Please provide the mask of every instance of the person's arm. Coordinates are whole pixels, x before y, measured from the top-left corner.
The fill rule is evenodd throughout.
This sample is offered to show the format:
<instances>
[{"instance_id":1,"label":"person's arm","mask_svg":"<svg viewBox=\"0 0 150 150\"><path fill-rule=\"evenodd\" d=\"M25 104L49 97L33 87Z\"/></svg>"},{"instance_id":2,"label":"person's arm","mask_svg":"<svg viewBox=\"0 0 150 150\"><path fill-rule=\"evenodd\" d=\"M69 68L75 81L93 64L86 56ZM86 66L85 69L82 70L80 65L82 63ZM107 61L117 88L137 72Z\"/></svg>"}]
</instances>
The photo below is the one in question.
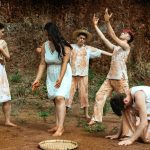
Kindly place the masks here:
<instances>
[{"instance_id":1,"label":"person's arm","mask_svg":"<svg viewBox=\"0 0 150 150\"><path fill-rule=\"evenodd\" d=\"M104 17L108 31L108 33L113 40L120 46L125 50L129 48L129 44L124 41L119 39L116 35L110 23L110 19L112 16L112 12L109 16L108 11L108 9L106 8Z\"/></svg>"},{"instance_id":2,"label":"person's arm","mask_svg":"<svg viewBox=\"0 0 150 150\"><path fill-rule=\"evenodd\" d=\"M117 133L113 135L109 135L104 138L113 139L119 139L122 133L122 123L124 122L121 122L120 127Z\"/></svg>"},{"instance_id":3,"label":"person's arm","mask_svg":"<svg viewBox=\"0 0 150 150\"><path fill-rule=\"evenodd\" d=\"M144 129L148 124L147 116L146 107L145 99L145 95L143 91L137 91L135 94L135 99L136 109L138 110L140 119L140 123L134 133L129 139L125 140L122 141L117 144L119 145L128 145L132 144L135 140L139 138L142 133Z\"/></svg>"},{"instance_id":4,"label":"person's arm","mask_svg":"<svg viewBox=\"0 0 150 150\"><path fill-rule=\"evenodd\" d=\"M37 86L38 88L39 84L39 83L42 77L44 71L46 67L45 56L45 50L44 45L43 43L41 54L41 58L40 65L39 66L37 75L35 80L32 85L32 89L33 91L36 87Z\"/></svg>"},{"instance_id":5,"label":"person's arm","mask_svg":"<svg viewBox=\"0 0 150 150\"><path fill-rule=\"evenodd\" d=\"M59 77L56 82L55 87L58 88L60 87L62 81L66 71L68 62L69 62L70 58L71 51L69 47L65 47L65 56L63 56L62 60L61 71Z\"/></svg>"},{"instance_id":6,"label":"person's arm","mask_svg":"<svg viewBox=\"0 0 150 150\"><path fill-rule=\"evenodd\" d=\"M1 47L0 48L0 52L8 61L10 59L10 55L8 49L6 41L5 44Z\"/></svg>"},{"instance_id":7,"label":"person's arm","mask_svg":"<svg viewBox=\"0 0 150 150\"><path fill-rule=\"evenodd\" d=\"M105 44L109 49L114 50L115 45L110 42L104 35L100 29L99 29L97 25L99 20L100 19L96 17L94 13L93 20L93 24L95 29L99 36Z\"/></svg>"},{"instance_id":8,"label":"person's arm","mask_svg":"<svg viewBox=\"0 0 150 150\"><path fill-rule=\"evenodd\" d=\"M108 55L108 56L112 56L112 53L107 52L99 49L91 46L87 46L88 49L90 53L90 58L96 58L101 57L101 54Z\"/></svg>"},{"instance_id":9,"label":"person's arm","mask_svg":"<svg viewBox=\"0 0 150 150\"><path fill-rule=\"evenodd\" d=\"M111 53L101 50L101 53L108 56L112 56L112 53Z\"/></svg>"}]
</instances>

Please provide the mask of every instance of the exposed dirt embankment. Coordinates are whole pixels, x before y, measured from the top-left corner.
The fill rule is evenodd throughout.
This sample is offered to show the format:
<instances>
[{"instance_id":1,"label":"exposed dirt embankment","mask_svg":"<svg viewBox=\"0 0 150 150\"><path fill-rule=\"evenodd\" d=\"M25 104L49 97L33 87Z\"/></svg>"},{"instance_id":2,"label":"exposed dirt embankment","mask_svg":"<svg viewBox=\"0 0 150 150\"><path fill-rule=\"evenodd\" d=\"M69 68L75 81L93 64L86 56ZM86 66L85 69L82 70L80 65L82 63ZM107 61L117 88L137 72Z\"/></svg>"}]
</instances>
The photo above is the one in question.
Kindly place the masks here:
<instances>
[{"instance_id":1,"label":"exposed dirt embankment","mask_svg":"<svg viewBox=\"0 0 150 150\"><path fill-rule=\"evenodd\" d=\"M108 50L104 45L97 35L92 25L92 21L91 20L94 12L100 17L100 21L99 25L102 31L107 35L106 30L103 19L103 16L105 8L108 7L111 12L113 12L113 17L111 21L113 27L118 36L122 29L123 28L131 28L135 34L135 39L132 45L132 49L128 63L129 75L132 77L136 75L142 80L150 76L150 55L149 51L150 43L150 1L146 0L81 0L71 0L73 1L66 0L62 1L58 0L53 0L49 2L48 0L43 1L37 0L16 1L10 0L2 0L0 4L0 22L4 22L7 26L7 30L6 39L8 43L12 57L11 62L8 63L8 69L9 67L11 72L17 69L22 70L31 70L37 64L39 60L35 53L35 47L44 39L42 29L43 25L48 21L53 21L57 23L64 36L72 43L72 33L75 29L79 28L84 27L88 28L93 35L93 41L89 44L102 49ZM103 73L107 73L109 66L110 62L110 58L104 56L101 60L97 59L91 62L91 67Z\"/></svg>"}]
</instances>

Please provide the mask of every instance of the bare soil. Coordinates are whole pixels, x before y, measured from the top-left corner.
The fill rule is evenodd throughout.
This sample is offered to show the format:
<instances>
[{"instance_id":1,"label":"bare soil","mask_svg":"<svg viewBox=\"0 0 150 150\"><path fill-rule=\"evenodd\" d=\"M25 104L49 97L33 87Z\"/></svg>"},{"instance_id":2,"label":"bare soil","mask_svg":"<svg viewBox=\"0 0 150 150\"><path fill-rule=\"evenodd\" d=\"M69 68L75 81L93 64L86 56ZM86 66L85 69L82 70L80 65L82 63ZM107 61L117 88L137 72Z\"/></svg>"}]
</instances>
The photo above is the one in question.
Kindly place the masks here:
<instances>
[{"instance_id":1,"label":"bare soil","mask_svg":"<svg viewBox=\"0 0 150 150\"><path fill-rule=\"evenodd\" d=\"M104 124L105 124L107 128L105 132L103 133L92 133L86 132L83 128L78 126L78 121L81 116L81 113L76 109L80 109L78 105L74 105L73 110L67 114L65 122L65 130L64 134L60 137L56 138L57 137L52 137L47 131L48 128L53 127L55 120L54 115L49 116L46 121L47 122L44 122L42 117L41 119L37 114L37 110L32 109L28 108L23 108L20 113L16 116L12 116L12 120L18 124L18 127L16 128L11 127L7 127L3 125L4 120L1 116L0 121L0 150L38 150L38 143L44 140L57 139L61 139L72 140L78 142L79 146L78 149L81 150L135 150L150 150L150 145L138 142L135 142L133 145L129 146L117 146L118 140L114 140L104 139L105 135L107 135L113 131L111 130L115 128L113 127L118 127L119 125L120 119L115 116L111 113L108 113L104 118ZM1 115L2 117L2 112Z\"/></svg>"}]
</instances>

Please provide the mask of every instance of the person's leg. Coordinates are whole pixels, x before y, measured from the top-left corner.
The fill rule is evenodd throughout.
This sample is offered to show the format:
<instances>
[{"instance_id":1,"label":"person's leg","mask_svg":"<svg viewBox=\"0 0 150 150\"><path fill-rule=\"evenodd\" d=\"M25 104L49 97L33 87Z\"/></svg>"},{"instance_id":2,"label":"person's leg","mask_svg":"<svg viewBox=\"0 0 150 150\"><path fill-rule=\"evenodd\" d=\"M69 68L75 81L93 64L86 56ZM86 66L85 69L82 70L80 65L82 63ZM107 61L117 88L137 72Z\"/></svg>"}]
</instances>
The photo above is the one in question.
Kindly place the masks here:
<instances>
[{"instance_id":1,"label":"person's leg","mask_svg":"<svg viewBox=\"0 0 150 150\"><path fill-rule=\"evenodd\" d=\"M78 86L79 92L79 96L81 108L84 108L84 113L86 118L89 119L90 117L88 113L89 102L88 101L88 76L83 76L85 77L79 77Z\"/></svg>"},{"instance_id":2,"label":"person's leg","mask_svg":"<svg viewBox=\"0 0 150 150\"><path fill-rule=\"evenodd\" d=\"M95 102L94 107L94 111L91 121L90 120L89 125L91 125L95 123L96 122L102 122L103 110L104 105L108 96L110 96L113 90L113 89L110 83L109 79L106 79L96 94Z\"/></svg>"},{"instance_id":3,"label":"person's leg","mask_svg":"<svg viewBox=\"0 0 150 150\"><path fill-rule=\"evenodd\" d=\"M71 108L72 103L74 95L76 91L77 85L77 77L73 76L72 78L72 82L71 86L69 99L66 100L66 106L67 110L69 108Z\"/></svg>"},{"instance_id":4,"label":"person's leg","mask_svg":"<svg viewBox=\"0 0 150 150\"><path fill-rule=\"evenodd\" d=\"M58 128L58 114L56 110L56 103L54 99L53 102L54 100L55 109L55 113L56 125L52 128L48 129L48 132L56 132Z\"/></svg>"},{"instance_id":5,"label":"person's leg","mask_svg":"<svg viewBox=\"0 0 150 150\"><path fill-rule=\"evenodd\" d=\"M8 101L3 103L2 108L5 118L5 125L14 127L18 126L16 125L10 121L11 105L11 103L12 102Z\"/></svg>"},{"instance_id":6,"label":"person's leg","mask_svg":"<svg viewBox=\"0 0 150 150\"><path fill-rule=\"evenodd\" d=\"M92 118L89 116L89 109L88 108L90 107L84 107L84 113L86 118L88 119Z\"/></svg>"},{"instance_id":7,"label":"person's leg","mask_svg":"<svg viewBox=\"0 0 150 150\"><path fill-rule=\"evenodd\" d=\"M150 120L148 120L148 125L147 126L144 130L141 136L142 139L144 143L150 143Z\"/></svg>"},{"instance_id":8,"label":"person's leg","mask_svg":"<svg viewBox=\"0 0 150 150\"><path fill-rule=\"evenodd\" d=\"M119 93L123 93L128 94L129 88L128 80L122 79L120 80L111 80L111 83L115 91Z\"/></svg>"},{"instance_id":9,"label":"person's leg","mask_svg":"<svg viewBox=\"0 0 150 150\"><path fill-rule=\"evenodd\" d=\"M56 131L53 135L54 136L61 136L63 134L64 130L64 122L66 111L65 102L64 97L57 97L55 98L56 106L56 111L58 119L58 127Z\"/></svg>"}]
</instances>

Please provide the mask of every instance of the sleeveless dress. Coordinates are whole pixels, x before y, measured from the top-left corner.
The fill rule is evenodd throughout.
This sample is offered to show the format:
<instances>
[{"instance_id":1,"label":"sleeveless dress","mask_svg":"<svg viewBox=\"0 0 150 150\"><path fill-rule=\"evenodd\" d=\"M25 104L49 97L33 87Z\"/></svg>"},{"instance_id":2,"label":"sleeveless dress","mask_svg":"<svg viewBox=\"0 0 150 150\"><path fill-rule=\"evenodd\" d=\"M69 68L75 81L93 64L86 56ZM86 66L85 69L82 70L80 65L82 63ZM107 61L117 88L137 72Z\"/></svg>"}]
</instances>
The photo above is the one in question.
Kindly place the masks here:
<instances>
[{"instance_id":1,"label":"sleeveless dress","mask_svg":"<svg viewBox=\"0 0 150 150\"><path fill-rule=\"evenodd\" d=\"M11 100L11 97L10 92L9 85L6 72L5 67L5 59L1 53L0 54L0 103L1 103ZM0 47L4 48L5 51L8 51L7 44L4 40L0 40Z\"/></svg>"},{"instance_id":2,"label":"sleeveless dress","mask_svg":"<svg viewBox=\"0 0 150 150\"><path fill-rule=\"evenodd\" d=\"M67 65L66 71L61 84L59 88L55 88L55 85L58 78L60 74L62 61L61 58L58 57L58 52L55 50L56 51L52 52L49 46L49 41L45 42L45 61L47 65L47 73L46 84L48 93L48 97L49 99L53 99L58 96L61 96L65 98L66 99L70 98L69 97L71 85L72 77L72 73L71 68L69 62Z\"/></svg>"}]
</instances>

